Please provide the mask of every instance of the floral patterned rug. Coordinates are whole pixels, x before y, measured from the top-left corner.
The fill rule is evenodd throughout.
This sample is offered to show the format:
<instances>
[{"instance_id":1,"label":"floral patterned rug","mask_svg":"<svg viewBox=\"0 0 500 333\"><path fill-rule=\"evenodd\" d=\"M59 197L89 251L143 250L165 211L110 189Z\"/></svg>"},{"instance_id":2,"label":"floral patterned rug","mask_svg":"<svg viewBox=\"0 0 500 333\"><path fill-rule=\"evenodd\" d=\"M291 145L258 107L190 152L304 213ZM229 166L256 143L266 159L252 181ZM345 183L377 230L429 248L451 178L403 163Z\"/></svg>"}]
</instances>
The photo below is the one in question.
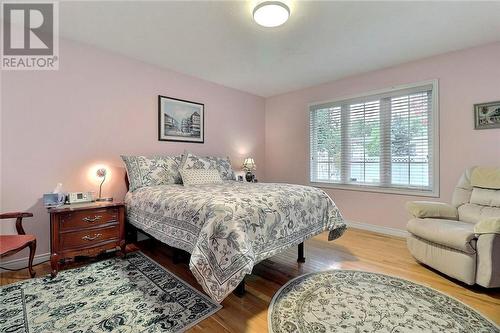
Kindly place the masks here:
<instances>
[{"instance_id":1,"label":"floral patterned rug","mask_svg":"<svg viewBox=\"0 0 500 333\"><path fill-rule=\"evenodd\" d=\"M38 278L0 287L0 332L67 332L78 333L101 332L176 332L183 331L219 310L220 306L198 291L140 252L135 252L127 255L126 259L113 258L91 264L83 267L62 271L53 280L49 277Z\"/></svg>"},{"instance_id":2,"label":"floral patterned rug","mask_svg":"<svg viewBox=\"0 0 500 333\"><path fill-rule=\"evenodd\" d=\"M409 281L381 274L358 271L342 270L329 271L304 275L290 281L276 293L269 308L268 321L270 333L315 332L319 333L332 332L481 332L487 333L500 332L500 328L464 304L437 291Z\"/></svg>"}]
</instances>

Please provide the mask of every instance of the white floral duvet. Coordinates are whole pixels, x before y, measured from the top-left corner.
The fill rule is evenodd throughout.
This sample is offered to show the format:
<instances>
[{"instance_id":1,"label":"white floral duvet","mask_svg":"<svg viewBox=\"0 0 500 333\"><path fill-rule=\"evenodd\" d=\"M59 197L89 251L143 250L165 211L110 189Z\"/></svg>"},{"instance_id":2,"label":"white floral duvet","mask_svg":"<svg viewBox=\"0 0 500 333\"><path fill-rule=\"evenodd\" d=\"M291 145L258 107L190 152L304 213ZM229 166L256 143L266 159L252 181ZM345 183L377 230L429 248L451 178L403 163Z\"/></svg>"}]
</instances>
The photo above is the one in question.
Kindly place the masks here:
<instances>
[{"instance_id":1,"label":"white floral duvet","mask_svg":"<svg viewBox=\"0 0 500 333\"><path fill-rule=\"evenodd\" d=\"M238 286L246 274L250 274L255 264L326 230L330 231L329 239L332 240L341 236L346 226L338 209L330 197L322 190L307 186L272 183L248 183L233 181L227 181L222 184L199 185L195 186L171 185L162 185L140 188L126 195L127 216L128 222L168 245L179 248L191 253L190 268L196 278L206 292L219 303Z\"/></svg>"}]
</instances>

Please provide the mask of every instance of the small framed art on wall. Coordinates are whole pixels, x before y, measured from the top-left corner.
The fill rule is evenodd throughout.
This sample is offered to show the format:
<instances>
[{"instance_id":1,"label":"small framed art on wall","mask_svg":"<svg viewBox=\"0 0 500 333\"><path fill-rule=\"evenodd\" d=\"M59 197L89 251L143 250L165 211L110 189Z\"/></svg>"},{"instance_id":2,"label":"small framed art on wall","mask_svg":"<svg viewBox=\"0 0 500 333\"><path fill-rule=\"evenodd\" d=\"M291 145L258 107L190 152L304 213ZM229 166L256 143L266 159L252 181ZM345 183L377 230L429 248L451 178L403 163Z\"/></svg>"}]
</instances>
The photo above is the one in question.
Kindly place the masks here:
<instances>
[{"instance_id":1,"label":"small framed art on wall","mask_svg":"<svg viewBox=\"0 0 500 333\"><path fill-rule=\"evenodd\" d=\"M483 129L500 128L500 101L495 101L497 102L482 103L474 105L474 109L475 129Z\"/></svg>"}]
</instances>

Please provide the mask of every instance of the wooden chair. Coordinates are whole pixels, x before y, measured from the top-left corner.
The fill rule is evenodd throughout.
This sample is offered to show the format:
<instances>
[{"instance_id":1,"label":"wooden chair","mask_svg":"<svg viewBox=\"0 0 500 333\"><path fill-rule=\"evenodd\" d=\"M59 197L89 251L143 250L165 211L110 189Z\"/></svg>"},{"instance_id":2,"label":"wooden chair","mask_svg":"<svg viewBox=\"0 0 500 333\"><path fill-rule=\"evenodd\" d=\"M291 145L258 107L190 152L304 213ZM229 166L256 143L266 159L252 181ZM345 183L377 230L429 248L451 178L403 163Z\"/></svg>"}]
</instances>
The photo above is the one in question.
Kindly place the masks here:
<instances>
[{"instance_id":1,"label":"wooden chair","mask_svg":"<svg viewBox=\"0 0 500 333\"><path fill-rule=\"evenodd\" d=\"M0 219L11 219L16 218L16 228L18 235L0 235L0 258L14 254L27 247L30 249L29 262L28 269L31 277L35 276L32 266L35 253L36 249L36 237L33 235L26 235L24 230L22 226L22 219L26 217L31 217L34 215L32 213L20 212L15 212L13 213L8 213L0 214Z\"/></svg>"}]
</instances>

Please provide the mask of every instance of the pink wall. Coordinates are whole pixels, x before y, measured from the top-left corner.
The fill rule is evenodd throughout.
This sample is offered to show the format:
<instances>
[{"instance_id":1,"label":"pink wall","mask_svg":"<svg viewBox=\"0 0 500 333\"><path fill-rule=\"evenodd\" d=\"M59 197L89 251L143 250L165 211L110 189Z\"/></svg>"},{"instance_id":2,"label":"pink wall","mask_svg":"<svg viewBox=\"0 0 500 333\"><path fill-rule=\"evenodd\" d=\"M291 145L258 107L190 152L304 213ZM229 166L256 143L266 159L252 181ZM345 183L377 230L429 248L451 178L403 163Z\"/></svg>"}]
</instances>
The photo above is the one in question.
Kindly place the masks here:
<instances>
[{"instance_id":1,"label":"pink wall","mask_svg":"<svg viewBox=\"0 0 500 333\"><path fill-rule=\"evenodd\" d=\"M195 153L230 156L234 168L239 170L245 156L253 156L258 166L257 175L263 177L265 139L264 122L264 99L212 83L163 69L87 46L66 41L60 41L60 70L56 71L1 72L1 105L2 109L1 138L1 211L32 211L36 216L25 221L26 230L38 237L38 254L48 253L49 249L49 218L41 203L42 193L52 191L58 181L63 183L66 191L94 191L98 188L95 179L87 175L90 168L97 163L109 166L113 175L104 185L104 195L111 195L117 200L122 200L125 193L124 172L120 154L178 154L187 149ZM158 94L205 103L205 144L188 144L157 141L157 98ZM2 225L2 234L15 230L11 225Z\"/></svg>"},{"instance_id":2,"label":"pink wall","mask_svg":"<svg viewBox=\"0 0 500 333\"><path fill-rule=\"evenodd\" d=\"M26 221L26 230L37 235L39 242L37 254L48 253L49 219L41 203L41 194L52 190L57 182L62 182L66 191L97 190L97 183L87 173L94 164L106 164L113 174L104 187L104 195L111 195L120 201L125 192L120 154L176 154L188 149L196 153L229 155L237 169L245 156L253 156L258 166L258 176L268 181L281 181L308 184L308 117L307 104L402 84L439 78L440 103L441 173L441 200L449 201L454 184L465 167L476 164L500 165L500 129L473 131L472 103L500 100L500 43L452 53L357 76L265 99L79 44L62 40L60 54L60 71L1 72L1 100L0 211L23 210L32 211L36 216ZM204 103L206 108L205 144L183 144L157 141L157 94L170 96ZM420 198L398 195L341 190L328 190L348 220L403 229L407 219L403 206L406 201ZM1 224L2 233L13 232L13 226Z\"/></svg>"},{"instance_id":3,"label":"pink wall","mask_svg":"<svg viewBox=\"0 0 500 333\"><path fill-rule=\"evenodd\" d=\"M450 202L453 188L464 168L474 165L500 165L500 129L480 130L473 130L473 103L500 100L500 43L494 43L486 46L455 52L360 75L305 89L284 94L266 99L266 180L308 184L309 176L309 135L308 104L390 87L396 85L412 83L433 79L439 79L440 128L440 181L441 201ZM400 229L404 229L408 216L404 209L404 202L411 200L430 200L422 197L343 190L325 189L335 201L346 218L352 221Z\"/></svg>"}]
</instances>

